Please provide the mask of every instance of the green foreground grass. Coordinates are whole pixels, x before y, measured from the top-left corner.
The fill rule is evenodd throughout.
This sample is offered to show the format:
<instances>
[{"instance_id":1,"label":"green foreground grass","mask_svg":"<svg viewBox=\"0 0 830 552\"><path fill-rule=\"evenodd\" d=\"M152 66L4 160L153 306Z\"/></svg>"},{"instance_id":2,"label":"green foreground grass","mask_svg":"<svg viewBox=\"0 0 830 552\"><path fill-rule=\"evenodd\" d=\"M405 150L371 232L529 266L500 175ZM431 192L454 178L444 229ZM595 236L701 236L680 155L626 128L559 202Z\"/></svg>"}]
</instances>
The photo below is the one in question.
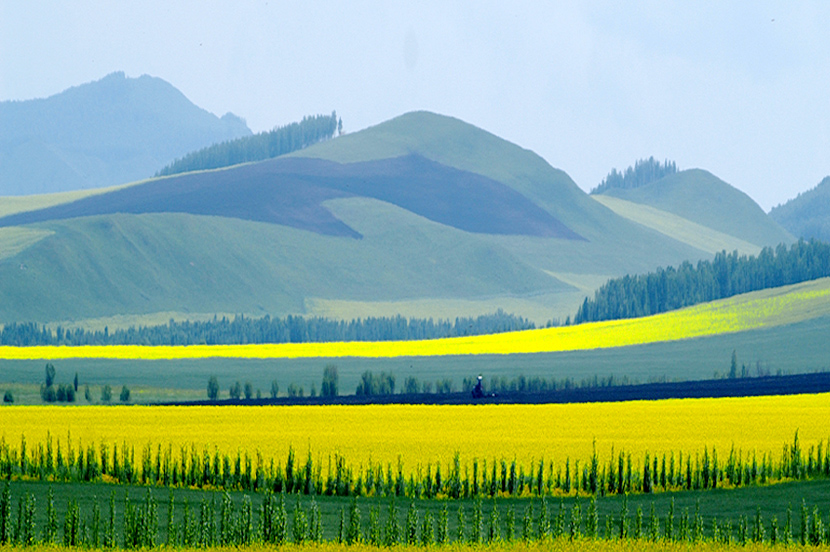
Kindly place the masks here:
<instances>
[{"instance_id":1,"label":"green foreground grass","mask_svg":"<svg viewBox=\"0 0 830 552\"><path fill-rule=\"evenodd\" d=\"M662 532L673 500L675 532L679 529L682 517L688 515L691 520L697 510L702 518L704 537L710 538L714 520L722 527L730 522L734 539L738 538L739 519L743 518L751 522L760 512L769 537L772 518L776 518L779 529L783 530L789 509L791 513L794 539L798 541L802 500L811 516L816 505L825 527L828 519L827 498L830 493L830 480L814 480L744 488L602 497L596 499L599 523L599 535L604 536L606 524L610 519L613 534L618 531L622 513L626 508L629 536L634 534L638 511L642 513L644 532L653 505ZM111 496L115 499L116 527L122 528L126 497L134 504L142 504L150 494L157 504L159 525L158 542L167 542L168 506L172 495L175 523L180 527L185 507L198 514L202 501L215 501L217 517L224 493L190 489L169 489L94 483L53 483L26 481L11 481L12 506L16 507L21 496L28 494L34 497L37 508L35 523L38 533L47 522L45 505L52 492L58 520L64 520L68 503L77 502L82 520L87 519L96 503L102 513L108 515ZM438 520L442 509L447 508L450 541L457 541L459 508L463 510L465 518L464 532L469 531L476 504L473 500L419 500L361 497L356 500L363 532L368 531L370 512L376 509L382 526L387 522L390 505L394 503L400 527L405 527L408 510L413 507L421 521L429 514L433 520ZM285 499L290 535L291 515L296 505L308 509L313 498L321 514L323 540L338 540L341 509L347 516L354 499L340 497L287 495ZM506 536L509 511L514 513L517 539L521 536L522 518L526 509L531 505L534 528L542 508L542 501L537 498L498 498L482 501L480 505L485 533L491 521L493 508L498 512L496 526L500 535ZM581 534L585 533L585 518L590 498L568 496L546 498L547 513L553 523L562 510L568 527L575 503L579 503L582 517ZM247 495L252 501L254 528L259 520L258 510L263 498L262 493L228 492L237 512Z\"/></svg>"},{"instance_id":2,"label":"green foreground grass","mask_svg":"<svg viewBox=\"0 0 830 552\"><path fill-rule=\"evenodd\" d=\"M818 547L780 544L774 546L767 543L753 543L742 545L735 543L727 545L708 542L694 544L688 543L679 543L651 542L642 540L602 541L558 539L554 541L525 543L520 541L509 543L448 545L442 548L451 551L470 551L475 550L499 552L503 551L520 552L670 552L739 550L749 552L784 550L796 552L803 550L807 551L826 550L830 547L823 545ZM377 551L378 547L364 543L353 545L333 543L318 544L311 543L302 545L286 544L281 546L257 544L231 547L176 547L175 550L237 550L241 552L257 552L263 550L278 550L289 552L310 550L324 552L345 551L358 552ZM0 550L16 551L23 550L37 552L44 551L76 550L58 545L38 545L31 547L0 545ZM420 546L396 545L385 549L394 550L424 549Z\"/></svg>"}]
</instances>

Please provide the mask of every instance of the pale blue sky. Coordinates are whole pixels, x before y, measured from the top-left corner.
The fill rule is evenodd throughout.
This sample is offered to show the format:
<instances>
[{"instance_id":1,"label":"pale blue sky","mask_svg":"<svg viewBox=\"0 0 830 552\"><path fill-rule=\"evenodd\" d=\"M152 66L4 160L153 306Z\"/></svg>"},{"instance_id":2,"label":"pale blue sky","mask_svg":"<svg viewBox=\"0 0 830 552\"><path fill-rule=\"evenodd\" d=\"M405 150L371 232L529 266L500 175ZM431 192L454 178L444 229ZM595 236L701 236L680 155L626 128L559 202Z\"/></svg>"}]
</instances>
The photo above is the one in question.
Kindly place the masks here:
<instances>
[{"instance_id":1,"label":"pale blue sky","mask_svg":"<svg viewBox=\"0 0 830 552\"><path fill-rule=\"evenodd\" d=\"M0 100L44 97L122 69L130 77L148 74L166 79L198 105L220 116L229 110L244 118L255 132L291 122L305 115L338 111L348 132L358 130L411 110L424 109L458 117L537 152L554 166L565 170L586 190L596 185L612 167L623 168L648 155L675 160L681 168L703 167L746 192L766 209L816 185L830 170L830 2L768 1L533 2L373 1L330 2L84 1L61 2L1 0L0 5Z\"/></svg>"}]
</instances>

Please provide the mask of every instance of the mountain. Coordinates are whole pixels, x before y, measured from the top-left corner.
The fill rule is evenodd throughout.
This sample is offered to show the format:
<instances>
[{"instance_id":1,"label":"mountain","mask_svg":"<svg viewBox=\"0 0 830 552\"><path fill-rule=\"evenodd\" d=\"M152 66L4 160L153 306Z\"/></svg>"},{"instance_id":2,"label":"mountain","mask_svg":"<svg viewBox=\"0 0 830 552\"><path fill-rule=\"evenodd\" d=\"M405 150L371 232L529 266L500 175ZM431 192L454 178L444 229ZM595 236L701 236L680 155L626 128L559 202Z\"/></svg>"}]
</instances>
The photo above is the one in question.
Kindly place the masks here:
<instances>
[{"instance_id":1,"label":"mountain","mask_svg":"<svg viewBox=\"0 0 830 552\"><path fill-rule=\"evenodd\" d=\"M674 235L687 242L677 234L689 234L691 239L709 238L710 243L722 243L725 249L729 250L733 248L746 253L756 253L762 246L773 246L794 241L794 237L768 216L759 205L747 195L700 168L677 172L641 186L627 189L610 188L592 197L623 214L630 213L630 217L639 222L659 229L668 235ZM634 210L631 206L609 198L648 207L650 210ZM662 224L658 221L661 216L675 224ZM665 218L666 213L674 216Z\"/></svg>"},{"instance_id":2,"label":"mountain","mask_svg":"<svg viewBox=\"0 0 830 552\"><path fill-rule=\"evenodd\" d=\"M313 314L341 318L392 315L451 318L493 312L499 308L541 322L574 314L582 299L610 277L710 257L710 252L626 219L589 197L565 174L534 153L458 119L426 112L416 112L270 160L220 169L158 178L92 193L28 197L0 208L0 321L30 321L112 326L239 313L254 315Z\"/></svg>"},{"instance_id":3,"label":"mountain","mask_svg":"<svg viewBox=\"0 0 830 552\"><path fill-rule=\"evenodd\" d=\"M771 218L795 236L806 239L814 238L823 241L830 242L830 176L823 179L815 188L800 194L786 203L773 208L769 214Z\"/></svg>"},{"instance_id":4,"label":"mountain","mask_svg":"<svg viewBox=\"0 0 830 552\"><path fill-rule=\"evenodd\" d=\"M100 80L74 87L44 99L0 102L0 196L38 194L101 187L130 182L152 176L160 167L193 150L218 142L252 134L244 121L230 112L220 118L194 105L180 92L164 80L146 75L129 79L122 73L113 73Z\"/></svg>"}]
</instances>

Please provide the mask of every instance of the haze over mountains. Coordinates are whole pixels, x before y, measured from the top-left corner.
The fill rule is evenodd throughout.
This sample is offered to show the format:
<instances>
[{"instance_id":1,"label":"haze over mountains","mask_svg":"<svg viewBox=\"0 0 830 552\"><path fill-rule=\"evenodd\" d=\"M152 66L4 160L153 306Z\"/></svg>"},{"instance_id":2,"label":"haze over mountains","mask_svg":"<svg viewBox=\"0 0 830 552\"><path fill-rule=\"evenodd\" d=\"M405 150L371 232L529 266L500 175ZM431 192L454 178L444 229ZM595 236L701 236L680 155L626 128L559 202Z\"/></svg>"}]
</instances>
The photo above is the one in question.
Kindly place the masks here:
<instances>
[{"instance_id":1,"label":"haze over mountains","mask_svg":"<svg viewBox=\"0 0 830 552\"><path fill-rule=\"evenodd\" d=\"M830 175L821 181L816 187L801 194L782 205L777 206L770 211L770 216L793 234L806 239L814 238L824 241L830 241Z\"/></svg>"},{"instance_id":2,"label":"haze over mountains","mask_svg":"<svg viewBox=\"0 0 830 552\"><path fill-rule=\"evenodd\" d=\"M275 159L204 172L187 173L96 192L2 200L0 214L0 323L15 321L78 323L94 325L151 322L239 313L258 315L312 314L342 318L389 315L451 318L506 310L540 322L572 315L581 301L610 277L708 258L723 249L749 253L795 239L744 194L703 170L680 171L631 190L613 189L588 196L564 173L537 155L456 118L415 111L356 133L332 139ZM251 132L233 115L219 119L194 107L182 110L184 122L164 120L165 108L141 129L172 127L179 136L226 132L221 140ZM171 85L150 77L127 79L117 74L63 94L102 84L116 91L133 90L131 114L156 104L137 90L155 89L157 97L173 98ZM162 145L144 148L146 162L174 140L159 130L154 139ZM80 189L77 170L52 167L67 178L54 185ZM169 157L146 169L143 178L170 161ZM116 167L127 156L111 153ZM38 156L16 158L20 167ZM80 120L77 114L66 114L61 121ZM128 115L114 117L129 126ZM42 166L50 166L48 150Z\"/></svg>"},{"instance_id":3,"label":"haze over mountains","mask_svg":"<svg viewBox=\"0 0 830 552\"><path fill-rule=\"evenodd\" d=\"M164 80L145 75L137 78L126 78L124 73L113 73L97 81L83 84L44 99L0 102L0 196L50 193L115 185L147 178L172 160L198 148L251 133L244 121L230 112L220 118L194 105L180 92Z\"/></svg>"}]
</instances>

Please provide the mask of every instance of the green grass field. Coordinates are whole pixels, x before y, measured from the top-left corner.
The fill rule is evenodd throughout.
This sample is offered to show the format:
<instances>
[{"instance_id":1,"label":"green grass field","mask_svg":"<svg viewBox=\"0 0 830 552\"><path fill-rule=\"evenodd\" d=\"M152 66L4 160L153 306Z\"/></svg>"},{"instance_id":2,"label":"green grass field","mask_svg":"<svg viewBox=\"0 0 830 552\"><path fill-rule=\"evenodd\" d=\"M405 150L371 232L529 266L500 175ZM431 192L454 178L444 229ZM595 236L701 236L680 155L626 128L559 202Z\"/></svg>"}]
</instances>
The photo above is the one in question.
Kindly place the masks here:
<instances>
[{"instance_id":1,"label":"green grass field","mask_svg":"<svg viewBox=\"0 0 830 552\"><path fill-rule=\"evenodd\" d=\"M813 505L818 505L823 518L827 516L826 498L830 490L830 480L816 480L736 489L631 495L627 498L629 529L633 532L637 509L643 512L644 526L653 505L663 527L672 497L675 502L675 532L685 510L691 518L699 504L706 534L710 533L713 518L720 523L730 520L736 537L740 516L753 520L759 507L769 532L770 519L775 516L782 530L789 507L792 511L794 531L798 535L801 501L806 502L811 514ZM148 487L113 485L98 483L80 484L13 481L11 485L13 505L22 493L34 495L38 508L36 526L39 533L45 522L45 504L51 488L59 521L64 519L67 502L77 500L84 520L91 515L94 503L98 504L104 519L108 519L110 498L115 492L117 528L123 524L124 500L127 493L132 503L143 503L147 496ZM201 490L152 488L150 492L158 505L160 542L166 541L168 500L172 492L177 522L181 522L185 501L196 515L202 500L216 500L217 518L222 493ZM501 534L505 534L506 511L511 507L516 517L517 534L521 535L521 519L526 507L533 503L535 516L539 513L540 499L512 498L481 501L485 528L494 505L498 508ZM474 505L473 500L418 500L413 502L422 520L427 510L435 520L444 506L448 506L450 535L456 534L458 507L464 508L468 529ZM324 539L336 539L341 509L348 513L352 498L316 496L315 500L321 510ZM600 534L604 531L606 516L611 516L617 528L624 498L620 496L597 497L596 503L600 522ZM374 506L380 511L381 521L385 521L391 498L360 497L358 501L364 531L368 525L370 511ZM549 515L554 518L562 506L566 511L566 525L576 498L549 497L547 506ZM253 500L255 520L261 495L237 491L229 493L237 509L246 493ZM291 513L298 500L303 508L308 508L312 497L287 495L286 500L290 526ZM404 527L409 500L396 499L400 524ZM579 498L583 518L588 507L588 497Z\"/></svg>"},{"instance_id":2,"label":"green grass field","mask_svg":"<svg viewBox=\"0 0 830 552\"><path fill-rule=\"evenodd\" d=\"M208 313L279 314L306 312L305 297L325 297L353 301L398 300L420 297L464 299L558 292L573 289L478 236L447 228L380 202L371 209L358 209L357 213L366 215L357 227L365 235L362 240L328 237L280 226L221 218L169 214L95 217L39 225L45 230L55 232L0 265L0 288L7 299L0 308L0 320L70 321L82 325L86 319L142 315L175 312L203 317Z\"/></svg>"},{"instance_id":3,"label":"green grass field","mask_svg":"<svg viewBox=\"0 0 830 552\"><path fill-rule=\"evenodd\" d=\"M691 246L714 254L724 250L729 252L736 251L743 255L756 255L761 251L760 247L735 237L722 233L679 216L644 204L634 202L603 194L596 194L591 197L621 216L666 235Z\"/></svg>"},{"instance_id":4,"label":"green grass field","mask_svg":"<svg viewBox=\"0 0 830 552\"><path fill-rule=\"evenodd\" d=\"M45 194L22 196L7 196L0 198L0 218L17 213L41 209L78 200L83 198L105 193L125 187L140 183L140 181L132 183L108 187Z\"/></svg>"}]
</instances>

